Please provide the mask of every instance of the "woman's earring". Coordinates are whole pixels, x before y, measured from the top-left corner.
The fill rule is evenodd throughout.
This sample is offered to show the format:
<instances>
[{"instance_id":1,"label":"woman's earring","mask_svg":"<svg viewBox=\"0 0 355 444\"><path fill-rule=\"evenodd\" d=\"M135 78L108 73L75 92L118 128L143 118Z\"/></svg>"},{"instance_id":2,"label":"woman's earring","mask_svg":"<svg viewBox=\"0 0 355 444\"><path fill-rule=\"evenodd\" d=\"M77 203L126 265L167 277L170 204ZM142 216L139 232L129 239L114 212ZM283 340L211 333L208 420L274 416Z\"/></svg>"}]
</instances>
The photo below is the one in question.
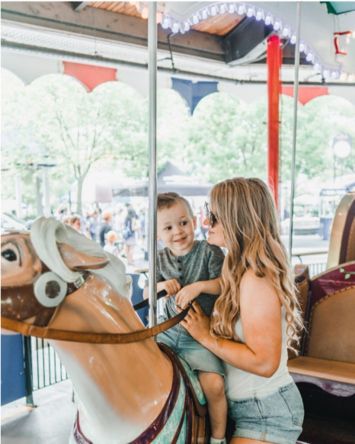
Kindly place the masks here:
<instances>
[{"instance_id":1,"label":"woman's earring","mask_svg":"<svg viewBox=\"0 0 355 444\"><path fill-rule=\"evenodd\" d=\"M67 293L67 283L61 279L58 275L53 272L46 272L39 277L34 284L34 294L38 302L45 307L51 308L59 305L64 299Z\"/></svg>"}]
</instances>

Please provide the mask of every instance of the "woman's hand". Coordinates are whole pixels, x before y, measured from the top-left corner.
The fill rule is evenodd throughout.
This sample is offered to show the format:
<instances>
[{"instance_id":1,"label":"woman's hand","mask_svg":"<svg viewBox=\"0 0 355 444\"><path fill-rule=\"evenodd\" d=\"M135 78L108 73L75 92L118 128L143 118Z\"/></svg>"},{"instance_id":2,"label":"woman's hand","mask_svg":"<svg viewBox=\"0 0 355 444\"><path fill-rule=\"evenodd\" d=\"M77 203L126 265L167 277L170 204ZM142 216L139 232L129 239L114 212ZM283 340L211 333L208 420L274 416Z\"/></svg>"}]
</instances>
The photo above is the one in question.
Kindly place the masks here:
<instances>
[{"instance_id":1,"label":"woman's hand","mask_svg":"<svg viewBox=\"0 0 355 444\"><path fill-rule=\"evenodd\" d=\"M203 312L200 306L197 302L194 302L191 307L185 318L182 320L181 324L190 334L193 338L202 343L204 339L210 337L210 319Z\"/></svg>"},{"instance_id":2,"label":"woman's hand","mask_svg":"<svg viewBox=\"0 0 355 444\"><path fill-rule=\"evenodd\" d=\"M181 309L185 309L201 292L200 290L199 283L197 282L187 285L178 291L175 298L176 306Z\"/></svg>"}]
</instances>

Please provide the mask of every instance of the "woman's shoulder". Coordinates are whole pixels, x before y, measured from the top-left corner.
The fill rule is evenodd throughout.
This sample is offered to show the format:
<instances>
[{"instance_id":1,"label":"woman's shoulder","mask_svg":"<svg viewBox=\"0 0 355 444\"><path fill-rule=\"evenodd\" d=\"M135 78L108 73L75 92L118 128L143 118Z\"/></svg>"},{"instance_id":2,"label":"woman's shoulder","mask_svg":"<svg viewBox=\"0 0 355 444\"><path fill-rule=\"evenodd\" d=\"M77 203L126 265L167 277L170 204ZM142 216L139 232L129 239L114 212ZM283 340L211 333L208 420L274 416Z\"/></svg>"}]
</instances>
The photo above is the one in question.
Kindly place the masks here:
<instances>
[{"instance_id":1,"label":"woman's shoulder","mask_svg":"<svg viewBox=\"0 0 355 444\"><path fill-rule=\"evenodd\" d=\"M241 298L245 294L255 294L260 295L275 294L275 289L269 277L265 276L258 276L253 269L248 269L243 275L241 279L240 284Z\"/></svg>"}]
</instances>

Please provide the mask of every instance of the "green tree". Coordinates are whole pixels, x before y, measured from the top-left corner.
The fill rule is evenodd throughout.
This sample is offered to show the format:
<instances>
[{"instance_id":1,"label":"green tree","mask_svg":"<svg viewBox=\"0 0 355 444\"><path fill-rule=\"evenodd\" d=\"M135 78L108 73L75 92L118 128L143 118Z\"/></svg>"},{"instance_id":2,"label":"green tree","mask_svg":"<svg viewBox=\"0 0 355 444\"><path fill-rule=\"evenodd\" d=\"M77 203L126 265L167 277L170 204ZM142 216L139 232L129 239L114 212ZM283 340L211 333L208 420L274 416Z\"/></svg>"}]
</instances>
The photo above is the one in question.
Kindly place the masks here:
<instances>
[{"instance_id":1,"label":"green tree","mask_svg":"<svg viewBox=\"0 0 355 444\"><path fill-rule=\"evenodd\" d=\"M55 175L61 185L75 182L77 191L77 212L82 213L82 189L84 181L89 171L98 160L128 159L141 158L139 154L145 146L144 111L142 101L133 89L117 82L110 82L95 89L92 93L88 93L82 85L71 77L60 75L49 75L36 80L25 89L25 94L17 104L19 109L23 109L21 122L17 121L17 127L22 137L22 144L10 136L8 146L15 164L19 158L26 159L27 164L37 165L50 162L56 164Z\"/></svg>"},{"instance_id":2,"label":"green tree","mask_svg":"<svg viewBox=\"0 0 355 444\"><path fill-rule=\"evenodd\" d=\"M260 155L261 151L265 151L265 145L262 141L265 130L264 106L258 103L249 109L247 105L235 98L229 96L224 93L214 93L204 98L195 109L190 128L189 141L187 149L187 155L192 168L198 174L213 182L229 177L240 175L262 175L262 169L265 159Z\"/></svg>"}]
</instances>

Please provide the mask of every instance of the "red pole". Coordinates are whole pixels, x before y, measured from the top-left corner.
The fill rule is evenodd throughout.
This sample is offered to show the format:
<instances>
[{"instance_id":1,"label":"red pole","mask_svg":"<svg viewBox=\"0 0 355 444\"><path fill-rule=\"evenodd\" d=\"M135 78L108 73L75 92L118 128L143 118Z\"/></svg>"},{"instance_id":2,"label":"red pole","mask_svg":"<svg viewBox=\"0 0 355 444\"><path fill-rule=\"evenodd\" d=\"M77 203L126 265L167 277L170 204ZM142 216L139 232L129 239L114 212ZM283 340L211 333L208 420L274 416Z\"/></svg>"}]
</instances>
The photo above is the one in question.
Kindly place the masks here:
<instances>
[{"instance_id":1,"label":"red pole","mask_svg":"<svg viewBox=\"0 0 355 444\"><path fill-rule=\"evenodd\" d=\"M280 44L280 39L277 35L273 35L268 38L267 47L268 86L268 182L270 187L273 192L276 205L278 207L279 158L279 99L281 87L280 78L280 69L282 62L282 52Z\"/></svg>"}]
</instances>

